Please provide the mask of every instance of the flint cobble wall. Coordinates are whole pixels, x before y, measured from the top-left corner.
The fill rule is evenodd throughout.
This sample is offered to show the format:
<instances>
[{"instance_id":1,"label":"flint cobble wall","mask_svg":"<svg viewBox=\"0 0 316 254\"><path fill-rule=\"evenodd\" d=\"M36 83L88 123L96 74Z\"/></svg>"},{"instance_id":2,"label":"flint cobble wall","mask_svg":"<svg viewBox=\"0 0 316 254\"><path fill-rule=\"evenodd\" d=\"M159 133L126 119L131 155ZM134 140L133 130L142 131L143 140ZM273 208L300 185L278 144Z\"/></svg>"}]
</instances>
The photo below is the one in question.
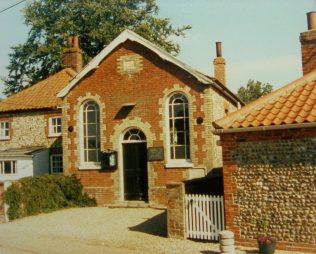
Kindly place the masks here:
<instances>
[{"instance_id":1,"label":"flint cobble wall","mask_svg":"<svg viewBox=\"0 0 316 254\"><path fill-rule=\"evenodd\" d=\"M275 131L231 134L222 135L221 140L223 148L223 164L225 207L226 229L234 231L237 244L255 244L256 237L262 233L277 236L279 249L312 252L316 250L316 132L315 128L308 129ZM268 225L265 229L258 227L259 222L267 221Z\"/></svg>"},{"instance_id":2,"label":"flint cobble wall","mask_svg":"<svg viewBox=\"0 0 316 254\"><path fill-rule=\"evenodd\" d=\"M53 116L57 116L61 114L56 111L47 112L41 111L34 111L30 112L24 112L11 114L1 115L0 118L2 120L8 120L10 123L10 140L0 140L0 150L4 150L8 149L26 147L38 146L53 147L61 147L61 142L60 137L48 137L48 119Z\"/></svg>"},{"instance_id":3,"label":"flint cobble wall","mask_svg":"<svg viewBox=\"0 0 316 254\"><path fill-rule=\"evenodd\" d=\"M293 241L315 243L316 239L316 190L315 186L316 172L316 140L304 139L300 140L287 140L258 142L243 142L238 144L234 154L236 157L238 168L234 175L237 186L237 190L234 195L234 199L240 208L240 213L235 219L236 224L241 227L241 238L255 238L258 234L257 220L267 220L269 225L266 233L277 236L280 241Z\"/></svg>"}]
</instances>

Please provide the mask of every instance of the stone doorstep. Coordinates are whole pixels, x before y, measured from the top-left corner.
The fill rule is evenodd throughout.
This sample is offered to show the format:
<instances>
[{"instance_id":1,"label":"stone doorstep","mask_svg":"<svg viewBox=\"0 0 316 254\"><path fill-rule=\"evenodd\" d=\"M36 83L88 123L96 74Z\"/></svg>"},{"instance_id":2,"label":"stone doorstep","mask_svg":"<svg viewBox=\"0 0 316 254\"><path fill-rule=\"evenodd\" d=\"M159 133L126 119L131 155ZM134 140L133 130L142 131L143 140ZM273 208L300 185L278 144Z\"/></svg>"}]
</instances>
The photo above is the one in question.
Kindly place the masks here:
<instances>
[{"instance_id":1,"label":"stone doorstep","mask_svg":"<svg viewBox=\"0 0 316 254\"><path fill-rule=\"evenodd\" d=\"M148 208L150 207L148 202L140 201L119 201L121 202L112 203L114 204L105 205L105 207L112 208Z\"/></svg>"}]
</instances>

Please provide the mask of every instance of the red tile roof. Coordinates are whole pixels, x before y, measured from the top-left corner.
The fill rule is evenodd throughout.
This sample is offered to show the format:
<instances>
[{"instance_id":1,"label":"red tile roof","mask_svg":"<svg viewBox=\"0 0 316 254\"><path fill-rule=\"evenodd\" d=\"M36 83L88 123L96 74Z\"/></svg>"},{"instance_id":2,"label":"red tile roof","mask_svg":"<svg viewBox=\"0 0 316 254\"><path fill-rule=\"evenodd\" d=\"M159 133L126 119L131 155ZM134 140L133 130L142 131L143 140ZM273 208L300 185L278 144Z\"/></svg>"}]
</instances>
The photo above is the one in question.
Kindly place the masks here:
<instances>
[{"instance_id":1,"label":"red tile roof","mask_svg":"<svg viewBox=\"0 0 316 254\"><path fill-rule=\"evenodd\" d=\"M64 88L73 78L77 74L70 68L66 68L51 76L46 79L39 82L34 85L19 92L5 99L0 102L0 112L16 111L21 110L44 109L51 108L55 108L61 104L61 99L56 96L58 92Z\"/></svg>"},{"instance_id":2,"label":"red tile roof","mask_svg":"<svg viewBox=\"0 0 316 254\"><path fill-rule=\"evenodd\" d=\"M214 122L215 127L224 129L235 128L242 128L277 125L292 124L316 122L316 69L314 71L291 83L279 89L274 91L267 95L256 100L237 111L225 117Z\"/></svg>"}]
</instances>

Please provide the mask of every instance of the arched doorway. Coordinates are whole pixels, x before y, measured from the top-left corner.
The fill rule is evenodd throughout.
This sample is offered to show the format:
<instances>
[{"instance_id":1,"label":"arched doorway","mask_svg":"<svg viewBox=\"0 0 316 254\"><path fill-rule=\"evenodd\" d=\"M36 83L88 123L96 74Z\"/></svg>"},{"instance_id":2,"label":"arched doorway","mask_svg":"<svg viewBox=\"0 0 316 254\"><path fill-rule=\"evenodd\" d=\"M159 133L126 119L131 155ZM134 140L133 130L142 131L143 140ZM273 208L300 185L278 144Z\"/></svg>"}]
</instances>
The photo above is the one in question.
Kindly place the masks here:
<instances>
[{"instance_id":1,"label":"arched doorway","mask_svg":"<svg viewBox=\"0 0 316 254\"><path fill-rule=\"evenodd\" d=\"M123 164L124 186L124 200L137 200L148 201L148 184L147 161L147 148L146 137L142 131L138 129L130 129L124 133L122 144L123 154Z\"/></svg>"}]
</instances>

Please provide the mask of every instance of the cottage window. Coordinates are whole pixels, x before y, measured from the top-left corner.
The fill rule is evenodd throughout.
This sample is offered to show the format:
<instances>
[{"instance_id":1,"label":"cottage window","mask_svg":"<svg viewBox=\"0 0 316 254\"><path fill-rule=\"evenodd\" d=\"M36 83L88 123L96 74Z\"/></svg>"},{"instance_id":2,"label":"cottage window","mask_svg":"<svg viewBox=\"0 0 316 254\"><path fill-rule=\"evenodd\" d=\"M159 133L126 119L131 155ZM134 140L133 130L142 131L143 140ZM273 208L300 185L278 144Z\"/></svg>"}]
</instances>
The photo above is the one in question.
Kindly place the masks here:
<instances>
[{"instance_id":1,"label":"cottage window","mask_svg":"<svg viewBox=\"0 0 316 254\"><path fill-rule=\"evenodd\" d=\"M82 146L81 153L81 163L87 166L95 166L100 165L100 127L99 105L94 101L90 100L85 102L82 106L82 115L81 148Z\"/></svg>"},{"instance_id":2,"label":"cottage window","mask_svg":"<svg viewBox=\"0 0 316 254\"><path fill-rule=\"evenodd\" d=\"M10 138L10 125L9 121L0 121L0 140L6 140Z\"/></svg>"},{"instance_id":3,"label":"cottage window","mask_svg":"<svg viewBox=\"0 0 316 254\"><path fill-rule=\"evenodd\" d=\"M61 117L53 117L49 118L49 136L51 137L60 136L62 132L62 130Z\"/></svg>"},{"instance_id":4,"label":"cottage window","mask_svg":"<svg viewBox=\"0 0 316 254\"><path fill-rule=\"evenodd\" d=\"M16 166L16 161L0 161L0 175L10 175L15 174L17 173Z\"/></svg>"},{"instance_id":5,"label":"cottage window","mask_svg":"<svg viewBox=\"0 0 316 254\"><path fill-rule=\"evenodd\" d=\"M63 172L63 158L61 154L53 154L55 155L51 155L50 159L51 171L52 174L58 174Z\"/></svg>"},{"instance_id":6,"label":"cottage window","mask_svg":"<svg viewBox=\"0 0 316 254\"><path fill-rule=\"evenodd\" d=\"M169 162L173 163L176 166L181 164L183 165L189 162L191 158L190 153L190 140L189 117L189 105L186 96L180 93L176 93L171 96L168 101L168 136L167 138L168 142L168 146L167 151Z\"/></svg>"}]
</instances>

